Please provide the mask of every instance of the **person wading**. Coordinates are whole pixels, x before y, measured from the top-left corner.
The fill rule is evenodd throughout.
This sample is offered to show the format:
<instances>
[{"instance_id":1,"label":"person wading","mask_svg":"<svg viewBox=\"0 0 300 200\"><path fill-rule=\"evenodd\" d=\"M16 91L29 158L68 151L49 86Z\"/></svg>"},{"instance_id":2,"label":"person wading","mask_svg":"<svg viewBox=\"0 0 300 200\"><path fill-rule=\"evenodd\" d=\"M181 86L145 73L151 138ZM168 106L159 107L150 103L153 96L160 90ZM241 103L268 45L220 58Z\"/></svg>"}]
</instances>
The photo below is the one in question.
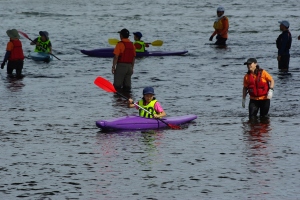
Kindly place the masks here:
<instances>
[{"instance_id":1,"label":"person wading","mask_svg":"<svg viewBox=\"0 0 300 200\"><path fill-rule=\"evenodd\" d=\"M131 90L131 79L133 72L135 61L136 53L135 48L133 44L128 38L130 34L128 30L126 29L121 29L123 30L119 31L121 41L117 43L117 44L113 52L114 54L112 69L112 74L114 74L114 82L113 84L116 90L118 91L122 90L126 92L130 92Z\"/></svg>"}]
</instances>

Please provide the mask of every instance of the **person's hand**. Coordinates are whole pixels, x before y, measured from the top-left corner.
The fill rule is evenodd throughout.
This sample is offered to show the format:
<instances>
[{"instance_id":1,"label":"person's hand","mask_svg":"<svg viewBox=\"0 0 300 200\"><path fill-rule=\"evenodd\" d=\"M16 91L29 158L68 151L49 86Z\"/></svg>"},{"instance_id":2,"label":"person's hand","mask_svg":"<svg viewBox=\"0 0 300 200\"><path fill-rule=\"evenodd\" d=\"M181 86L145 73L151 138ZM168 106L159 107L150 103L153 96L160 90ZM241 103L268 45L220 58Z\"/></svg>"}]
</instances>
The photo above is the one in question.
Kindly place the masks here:
<instances>
[{"instance_id":1,"label":"person's hand","mask_svg":"<svg viewBox=\"0 0 300 200\"><path fill-rule=\"evenodd\" d=\"M273 96L273 89L269 89L267 95L267 99L271 99Z\"/></svg>"},{"instance_id":2,"label":"person's hand","mask_svg":"<svg viewBox=\"0 0 300 200\"><path fill-rule=\"evenodd\" d=\"M242 107L245 108L245 103L246 99L244 97L242 100Z\"/></svg>"},{"instance_id":3,"label":"person's hand","mask_svg":"<svg viewBox=\"0 0 300 200\"><path fill-rule=\"evenodd\" d=\"M113 65L112 70L112 74L114 74L116 69L115 68Z\"/></svg>"},{"instance_id":4,"label":"person's hand","mask_svg":"<svg viewBox=\"0 0 300 200\"><path fill-rule=\"evenodd\" d=\"M129 104L133 104L133 99L129 98L128 101Z\"/></svg>"},{"instance_id":5,"label":"person's hand","mask_svg":"<svg viewBox=\"0 0 300 200\"><path fill-rule=\"evenodd\" d=\"M160 116L156 114L154 114L153 117L156 118L160 118Z\"/></svg>"},{"instance_id":6,"label":"person's hand","mask_svg":"<svg viewBox=\"0 0 300 200\"><path fill-rule=\"evenodd\" d=\"M212 35L209 39L209 41L212 41L213 40L213 36Z\"/></svg>"},{"instance_id":7,"label":"person's hand","mask_svg":"<svg viewBox=\"0 0 300 200\"><path fill-rule=\"evenodd\" d=\"M279 62L281 58L281 56L278 56L277 59Z\"/></svg>"},{"instance_id":8,"label":"person's hand","mask_svg":"<svg viewBox=\"0 0 300 200\"><path fill-rule=\"evenodd\" d=\"M1 69L3 69L5 65L5 62L2 62L1 67Z\"/></svg>"}]
</instances>

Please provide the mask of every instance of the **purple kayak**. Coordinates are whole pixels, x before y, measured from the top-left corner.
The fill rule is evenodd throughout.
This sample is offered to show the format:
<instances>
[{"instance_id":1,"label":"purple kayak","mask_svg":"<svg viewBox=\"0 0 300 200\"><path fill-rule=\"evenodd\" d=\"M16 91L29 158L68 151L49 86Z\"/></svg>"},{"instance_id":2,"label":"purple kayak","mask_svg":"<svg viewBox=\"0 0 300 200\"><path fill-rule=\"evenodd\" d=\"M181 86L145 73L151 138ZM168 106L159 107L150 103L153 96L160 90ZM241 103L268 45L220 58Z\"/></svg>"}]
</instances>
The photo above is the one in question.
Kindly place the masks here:
<instances>
[{"instance_id":1,"label":"purple kayak","mask_svg":"<svg viewBox=\"0 0 300 200\"><path fill-rule=\"evenodd\" d=\"M145 118L137 116L126 116L124 117L116 118L108 120L100 120L96 121L96 126L102 129L103 130L137 130L154 129L158 129L167 127L167 125L159 120L151 118ZM162 120L168 124L177 125L183 124L191 121L197 118L197 117L198 116L190 114L192 115L179 116L162 118L161 120Z\"/></svg>"},{"instance_id":2,"label":"purple kayak","mask_svg":"<svg viewBox=\"0 0 300 200\"><path fill-rule=\"evenodd\" d=\"M158 56L174 56L183 55L189 52L187 51L146 51L144 52L138 52L136 53L136 57L141 57ZM114 48L100 48L102 49L86 50L81 50L81 53L93 57L114 57L114 56L113 52Z\"/></svg>"}]
</instances>

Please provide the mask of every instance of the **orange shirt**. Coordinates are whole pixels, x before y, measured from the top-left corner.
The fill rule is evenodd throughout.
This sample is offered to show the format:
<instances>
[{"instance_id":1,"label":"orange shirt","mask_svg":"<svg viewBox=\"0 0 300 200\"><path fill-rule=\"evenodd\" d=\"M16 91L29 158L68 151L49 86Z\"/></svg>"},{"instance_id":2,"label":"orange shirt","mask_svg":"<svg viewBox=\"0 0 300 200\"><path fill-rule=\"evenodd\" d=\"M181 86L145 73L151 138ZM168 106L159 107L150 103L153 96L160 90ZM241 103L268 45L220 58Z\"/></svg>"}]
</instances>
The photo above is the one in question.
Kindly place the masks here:
<instances>
[{"instance_id":1,"label":"orange shirt","mask_svg":"<svg viewBox=\"0 0 300 200\"><path fill-rule=\"evenodd\" d=\"M121 42L117 43L117 44L113 52L114 54L118 56L122 53L123 53L125 49L125 45ZM125 42L129 42L131 41L127 38L123 38L122 41ZM134 49L134 56L136 56L135 46Z\"/></svg>"},{"instance_id":2,"label":"orange shirt","mask_svg":"<svg viewBox=\"0 0 300 200\"><path fill-rule=\"evenodd\" d=\"M6 51L12 51L14 47L13 43L10 41L7 43Z\"/></svg>"},{"instance_id":3,"label":"orange shirt","mask_svg":"<svg viewBox=\"0 0 300 200\"><path fill-rule=\"evenodd\" d=\"M264 70L263 69L261 76L261 81L264 82L271 82L272 78L273 79L271 75ZM247 73L244 77L244 82L243 84L245 88L248 88L249 84L249 76ZM259 97L251 97L250 95L250 99L257 100L263 100L267 99L267 95ZM256 75L254 74L250 74L253 76L254 80L256 80Z\"/></svg>"}]
</instances>

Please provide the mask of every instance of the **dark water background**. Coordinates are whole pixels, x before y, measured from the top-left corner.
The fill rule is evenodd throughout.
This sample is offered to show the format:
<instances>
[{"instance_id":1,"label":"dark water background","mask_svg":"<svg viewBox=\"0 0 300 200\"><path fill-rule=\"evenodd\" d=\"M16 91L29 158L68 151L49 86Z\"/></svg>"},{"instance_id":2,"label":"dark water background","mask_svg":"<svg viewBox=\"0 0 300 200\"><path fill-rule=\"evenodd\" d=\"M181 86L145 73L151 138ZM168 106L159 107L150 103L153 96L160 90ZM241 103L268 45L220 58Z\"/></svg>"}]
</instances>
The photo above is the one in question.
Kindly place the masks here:
<instances>
[{"instance_id":1,"label":"dark water background","mask_svg":"<svg viewBox=\"0 0 300 200\"><path fill-rule=\"evenodd\" d=\"M5 53L5 47L8 40L5 30L14 28L21 30L34 39L42 29L49 32L55 55L61 59L48 64L25 60L23 80L6 79L5 70L1 70L0 91L0 199L25 199L35 200L47 197L53 199L252 199L300 199L299 121L300 67L300 42L296 39L300 32L299 0L233 1L222 1L230 23L228 47L222 50L209 45L208 39L213 31L212 25L219 2L191 0L117 1L92 0L88 1L0 0L1 38L1 61ZM96 87L93 82L98 75L113 81L110 71L113 59L85 57L79 50L109 47L107 38L119 38L116 32L125 27L132 31L142 31L145 41L164 40L163 47L150 47L149 50L189 50L189 55L174 57L153 57L137 59L133 80L133 98L140 99L142 89L149 85L153 86L160 102L169 116L196 114L199 118L182 130L167 130L140 132L102 133L95 125L96 120L113 118L137 113L134 109L127 109L123 100ZM247 68L242 64L248 57L256 57L261 67L267 70L275 80L275 90L271 104L269 120L249 123L247 109L241 108L242 80ZM286 19L290 22L293 39L290 68L292 76L278 76L275 41L280 33L277 21ZM26 38L21 38L26 56L34 48Z\"/></svg>"}]
</instances>

